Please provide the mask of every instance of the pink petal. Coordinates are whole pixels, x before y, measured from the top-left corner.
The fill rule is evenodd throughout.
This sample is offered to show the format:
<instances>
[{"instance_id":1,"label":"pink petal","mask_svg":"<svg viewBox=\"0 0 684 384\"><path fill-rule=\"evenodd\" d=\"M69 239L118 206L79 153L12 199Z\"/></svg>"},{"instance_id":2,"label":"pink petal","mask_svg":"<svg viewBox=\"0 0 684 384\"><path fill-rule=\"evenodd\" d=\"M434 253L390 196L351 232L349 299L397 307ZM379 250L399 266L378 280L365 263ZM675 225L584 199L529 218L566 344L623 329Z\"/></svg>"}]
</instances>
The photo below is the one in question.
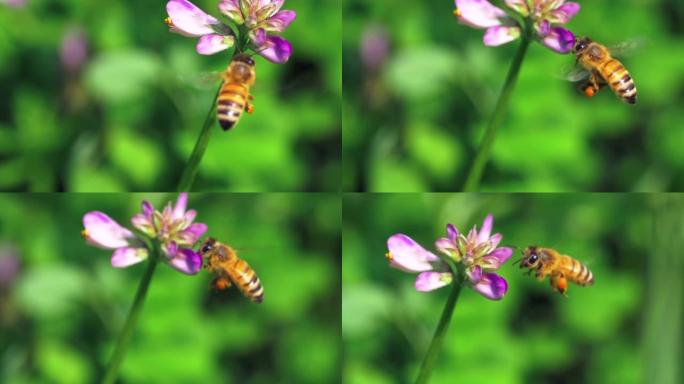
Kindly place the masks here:
<instances>
[{"instance_id":1,"label":"pink petal","mask_svg":"<svg viewBox=\"0 0 684 384\"><path fill-rule=\"evenodd\" d=\"M508 15L502 10L494 6L487 1L483 0L455 0L456 7L459 12L458 19L461 23L477 28L485 28L502 25L502 21L509 19Z\"/></svg>"},{"instance_id":2,"label":"pink petal","mask_svg":"<svg viewBox=\"0 0 684 384\"><path fill-rule=\"evenodd\" d=\"M447 237L451 240L455 242L459 235L459 231L458 230L453 224L447 224Z\"/></svg>"},{"instance_id":3,"label":"pink petal","mask_svg":"<svg viewBox=\"0 0 684 384\"><path fill-rule=\"evenodd\" d=\"M207 225L202 223L195 223L190 226L186 229L178 234L178 235L183 241L185 245L192 246L205 234L208 229Z\"/></svg>"},{"instance_id":4,"label":"pink petal","mask_svg":"<svg viewBox=\"0 0 684 384\"><path fill-rule=\"evenodd\" d=\"M187 224L189 224L193 222L197 214L196 210L192 209L191 209L187 211L184 216L184 222Z\"/></svg>"},{"instance_id":5,"label":"pink petal","mask_svg":"<svg viewBox=\"0 0 684 384\"><path fill-rule=\"evenodd\" d=\"M292 52L292 46L287 40L279 36L268 35L264 29L258 28L252 35L252 41L255 46L255 52L272 62L278 64L286 63Z\"/></svg>"},{"instance_id":6,"label":"pink petal","mask_svg":"<svg viewBox=\"0 0 684 384\"><path fill-rule=\"evenodd\" d=\"M174 207L172 218L173 220L177 220L182 218L184 217L187 205L187 197L188 197L187 193L183 193L185 192L179 194L178 198Z\"/></svg>"},{"instance_id":7,"label":"pink petal","mask_svg":"<svg viewBox=\"0 0 684 384\"><path fill-rule=\"evenodd\" d=\"M150 236L154 236L156 232L153 221L148 218L142 214L136 214L131 218L131 222L134 227L144 233Z\"/></svg>"},{"instance_id":8,"label":"pink petal","mask_svg":"<svg viewBox=\"0 0 684 384\"><path fill-rule=\"evenodd\" d=\"M493 216L489 213L484 220L483 224L479 232L478 233L478 243L486 242L490 237L491 232L493 224Z\"/></svg>"},{"instance_id":9,"label":"pink petal","mask_svg":"<svg viewBox=\"0 0 684 384\"><path fill-rule=\"evenodd\" d=\"M496 274L492 273L484 273L481 280L477 284L473 286L473 289L487 298L493 300L500 300L504 296L507 291L508 286L506 280L500 276Z\"/></svg>"},{"instance_id":10,"label":"pink petal","mask_svg":"<svg viewBox=\"0 0 684 384\"><path fill-rule=\"evenodd\" d=\"M458 251L458 247L456 243L450 239L446 238L439 238L439 239L435 241L435 247L442 252L452 257L452 253Z\"/></svg>"},{"instance_id":11,"label":"pink petal","mask_svg":"<svg viewBox=\"0 0 684 384\"><path fill-rule=\"evenodd\" d=\"M529 13L529 11L526 0L505 0L506 5L515 11L523 16L527 16Z\"/></svg>"},{"instance_id":12,"label":"pink petal","mask_svg":"<svg viewBox=\"0 0 684 384\"><path fill-rule=\"evenodd\" d=\"M198 42L196 48L197 52L203 55L211 55L229 48L233 46L234 42L234 36L225 36L217 34L209 34L201 37Z\"/></svg>"},{"instance_id":13,"label":"pink petal","mask_svg":"<svg viewBox=\"0 0 684 384\"><path fill-rule=\"evenodd\" d=\"M498 233L493 235L488 239L491 249L496 248L502 239L502 235Z\"/></svg>"},{"instance_id":14,"label":"pink petal","mask_svg":"<svg viewBox=\"0 0 684 384\"><path fill-rule=\"evenodd\" d=\"M575 37L573 33L568 30L564 28L558 27L553 27L547 36L542 38L542 43L549 48L557 52L562 54L569 53L573 48L575 41Z\"/></svg>"},{"instance_id":15,"label":"pink petal","mask_svg":"<svg viewBox=\"0 0 684 384\"><path fill-rule=\"evenodd\" d=\"M201 36L215 32L210 25L215 24L219 24L219 21L206 13L187 0L169 0L166 6L167 12L173 24L173 28L187 35L194 36Z\"/></svg>"},{"instance_id":16,"label":"pink petal","mask_svg":"<svg viewBox=\"0 0 684 384\"><path fill-rule=\"evenodd\" d=\"M219 4L219 10L225 15L231 19L238 24L244 24L244 17L240 8L240 0L222 0Z\"/></svg>"},{"instance_id":17,"label":"pink petal","mask_svg":"<svg viewBox=\"0 0 684 384\"><path fill-rule=\"evenodd\" d=\"M167 261L169 265L180 272L185 274L192 275L197 274L201 268L202 264L202 259L201 255L197 253L190 249L184 248L178 250L175 257Z\"/></svg>"},{"instance_id":18,"label":"pink petal","mask_svg":"<svg viewBox=\"0 0 684 384\"><path fill-rule=\"evenodd\" d=\"M388 239L387 243L388 251L388 258L390 262L390 266L402 270L409 272L420 272L434 270L430 262L440 260L437 256L426 250L421 246L409 237L403 234L395 234Z\"/></svg>"},{"instance_id":19,"label":"pink petal","mask_svg":"<svg viewBox=\"0 0 684 384\"><path fill-rule=\"evenodd\" d=\"M568 2L559 7L548 14L548 18L552 23L557 24L565 24L569 22L580 10L580 4L573 2Z\"/></svg>"},{"instance_id":20,"label":"pink petal","mask_svg":"<svg viewBox=\"0 0 684 384\"><path fill-rule=\"evenodd\" d=\"M481 266L477 265L467 269L466 272L468 278L472 284L476 284L480 282L482 278L482 274L483 275Z\"/></svg>"},{"instance_id":21,"label":"pink petal","mask_svg":"<svg viewBox=\"0 0 684 384\"><path fill-rule=\"evenodd\" d=\"M118 268L124 268L141 262L147 258L148 254L148 250L145 248L139 248L126 247L115 250L112 256L111 261L112 266Z\"/></svg>"},{"instance_id":22,"label":"pink petal","mask_svg":"<svg viewBox=\"0 0 684 384\"><path fill-rule=\"evenodd\" d=\"M511 257L513 253L513 249L506 247L502 247L496 249L492 252L482 258L483 263L485 268L492 269L497 269Z\"/></svg>"},{"instance_id":23,"label":"pink petal","mask_svg":"<svg viewBox=\"0 0 684 384\"><path fill-rule=\"evenodd\" d=\"M516 39L520 36L520 28L516 26L495 26L487 29L483 38L484 44L488 46L498 46L507 43Z\"/></svg>"},{"instance_id":24,"label":"pink petal","mask_svg":"<svg viewBox=\"0 0 684 384\"><path fill-rule=\"evenodd\" d=\"M112 249L129 246L129 241L127 240L135 237L133 233L119 224L104 213L97 211L93 211L85 214L83 218L84 232L84 236L89 244L106 249Z\"/></svg>"},{"instance_id":25,"label":"pink petal","mask_svg":"<svg viewBox=\"0 0 684 384\"><path fill-rule=\"evenodd\" d=\"M295 20L296 16L296 12L289 10L284 10L277 13L270 18L265 22L265 28L267 32L278 33L282 32Z\"/></svg>"},{"instance_id":26,"label":"pink petal","mask_svg":"<svg viewBox=\"0 0 684 384\"><path fill-rule=\"evenodd\" d=\"M452 274L449 272L421 272L417 277L414 286L417 291L425 292L434 290L450 284L453 280Z\"/></svg>"}]
</instances>

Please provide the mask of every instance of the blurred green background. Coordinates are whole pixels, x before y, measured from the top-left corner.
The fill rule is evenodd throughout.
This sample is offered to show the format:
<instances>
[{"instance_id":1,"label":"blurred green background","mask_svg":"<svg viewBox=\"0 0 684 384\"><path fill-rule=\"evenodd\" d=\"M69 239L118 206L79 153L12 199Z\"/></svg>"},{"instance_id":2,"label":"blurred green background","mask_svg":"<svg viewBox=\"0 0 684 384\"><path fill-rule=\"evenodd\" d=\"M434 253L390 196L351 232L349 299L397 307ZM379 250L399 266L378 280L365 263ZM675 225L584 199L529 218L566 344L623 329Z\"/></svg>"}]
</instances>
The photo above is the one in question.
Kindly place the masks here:
<instances>
[{"instance_id":1,"label":"blurred green background","mask_svg":"<svg viewBox=\"0 0 684 384\"><path fill-rule=\"evenodd\" d=\"M684 271L684 260L681 256L684 236L684 196L659 196L599 194L569 195L384 194L380 195L349 195L343 201L343 326L345 383L377 384L413 382L447 299L450 287L424 294L413 289L415 275L390 268L385 258L387 238L396 233L405 233L434 253L434 240L444 236L447 222L466 232L476 224L479 228L487 212L494 215L494 231L503 234L502 245L524 247L533 244L552 247L587 264L595 276L595 285L588 287L570 286L567 299L551 291L548 278L541 284L511 263L520 256L519 251L497 272L508 280L509 289L502 301L490 301L469 288L462 291L430 383L682 383L682 368L684 287L681 276Z\"/></svg>"},{"instance_id":2,"label":"blurred green background","mask_svg":"<svg viewBox=\"0 0 684 384\"><path fill-rule=\"evenodd\" d=\"M524 61L518 82L492 152L481 186L483 191L653 191L684 190L684 161L682 120L684 113L684 9L680 1L607 0L603 1L578 1L583 8L567 26L576 34L589 36L606 45L616 44L630 39L643 40L644 46L622 61L635 80L640 95L637 106L624 105L607 88L591 100L586 99L572 83L558 79L563 69L574 62L573 55L559 55L537 43L532 44ZM498 47L485 47L482 42L483 32L460 24L453 18L454 2L450 0L405 2L399 7L391 0L348 0L344 6L343 60L344 80L343 117L344 190L363 191L453 191L461 189L517 46L517 42Z\"/></svg>"},{"instance_id":3,"label":"blurred green background","mask_svg":"<svg viewBox=\"0 0 684 384\"><path fill-rule=\"evenodd\" d=\"M197 220L210 226L207 234L218 238L233 246L258 274L265 288L265 301L255 305L233 288L219 293L209 289L212 275L203 270L196 276L183 275L161 264L154 275L141 317L121 369L120 383L333 383L340 378L340 229L341 203L337 195L319 194L304 196L288 194L252 195L192 194L187 207L198 210ZM99 209L130 228L130 217L139 211L142 198L149 199L158 208L175 195L117 195L107 194L63 195L4 195L0 196L0 303L0 383L91 383L100 379L126 315L145 267L144 263L124 269L110 267L111 252L86 245L80 235L82 214Z\"/></svg>"},{"instance_id":4,"label":"blurred green background","mask_svg":"<svg viewBox=\"0 0 684 384\"><path fill-rule=\"evenodd\" d=\"M167 191L175 189L213 100L218 82L208 80L208 74L225 70L230 52L203 57L195 52L196 39L169 33L164 21L166 1L133 1L27 0L25 6L16 9L0 3L0 189L18 191ZM297 11L297 18L283 35L293 43L293 56L285 65L275 65L257 56L257 82L252 90L255 100L255 114L244 117L232 131L224 133L216 123L193 190L205 191L339 191L341 134L340 111L341 87L341 9L338 1L287 0L283 8ZM198 0L194 3L208 13L221 18L217 0Z\"/></svg>"}]
</instances>

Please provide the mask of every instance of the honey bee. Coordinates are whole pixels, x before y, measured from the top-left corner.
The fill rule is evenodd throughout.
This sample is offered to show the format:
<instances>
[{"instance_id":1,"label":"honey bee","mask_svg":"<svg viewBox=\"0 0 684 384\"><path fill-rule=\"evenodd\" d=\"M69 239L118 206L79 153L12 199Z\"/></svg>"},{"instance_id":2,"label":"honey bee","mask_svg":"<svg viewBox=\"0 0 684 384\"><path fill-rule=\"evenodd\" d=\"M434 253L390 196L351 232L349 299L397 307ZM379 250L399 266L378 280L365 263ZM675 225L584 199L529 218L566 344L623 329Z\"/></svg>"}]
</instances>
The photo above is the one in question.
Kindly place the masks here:
<instances>
[{"instance_id":1,"label":"honey bee","mask_svg":"<svg viewBox=\"0 0 684 384\"><path fill-rule=\"evenodd\" d=\"M585 37L577 40L573 49L577 62L583 67L584 71L583 77L588 76L588 81L582 86L582 90L587 97L592 97L604 86L608 84L615 94L625 102L631 104L635 104L637 100L637 91L633 80L629 73L621 62L611 56L610 50L606 47L598 43L593 41L589 37Z\"/></svg>"},{"instance_id":2,"label":"honey bee","mask_svg":"<svg viewBox=\"0 0 684 384\"><path fill-rule=\"evenodd\" d=\"M209 271L217 273L217 276L212 283L214 287L220 290L227 289L234 283L241 292L252 301L259 303L263 302L264 290L262 285L254 270L249 266L247 262L239 258L234 249L210 237L200 246L200 253L205 261L205 266Z\"/></svg>"},{"instance_id":3,"label":"honey bee","mask_svg":"<svg viewBox=\"0 0 684 384\"><path fill-rule=\"evenodd\" d=\"M255 65L253 58L245 54L238 54L233 59L221 76L223 82L217 100L217 119L224 131L229 130L237 124L244 110L251 114L253 111L253 106L250 102L254 99L250 93L250 88L254 83L256 78Z\"/></svg>"},{"instance_id":4,"label":"honey bee","mask_svg":"<svg viewBox=\"0 0 684 384\"><path fill-rule=\"evenodd\" d=\"M562 255L557 251L551 248L546 248L535 246L530 246L523 250L523 255L520 261L520 268L528 268L530 274L533 270L538 281L542 281L546 276L550 276L550 283L553 290L565 295L568 288L568 280L578 285L583 286L592 285L594 282L593 274L586 265L575 259L566 255Z\"/></svg>"}]
</instances>

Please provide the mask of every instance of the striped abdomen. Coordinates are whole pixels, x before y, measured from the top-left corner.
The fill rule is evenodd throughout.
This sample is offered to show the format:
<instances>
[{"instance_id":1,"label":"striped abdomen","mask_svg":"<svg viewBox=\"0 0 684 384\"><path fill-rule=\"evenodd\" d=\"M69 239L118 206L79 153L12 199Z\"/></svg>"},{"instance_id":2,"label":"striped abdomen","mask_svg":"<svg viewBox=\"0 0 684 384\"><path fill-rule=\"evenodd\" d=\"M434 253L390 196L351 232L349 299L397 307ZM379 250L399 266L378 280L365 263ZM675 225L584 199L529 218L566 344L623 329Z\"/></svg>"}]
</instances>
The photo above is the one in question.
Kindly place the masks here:
<instances>
[{"instance_id":1,"label":"striped abdomen","mask_svg":"<svg viewBox=\"0 0 684 384\"><path fill-rule=\"evenodd\" d=\"M230 278L244 295L253 301L259 303L263 301L264 291L260 281L255 272L248 264L247 262L239 258L233 265L232 267L226 270Z\"/></svg>"},{"instance_id":2,"label":"striped abdomen","mask_svg":"<svg viewBox=\"0 0 684 384\"><path fill-rule=\"evenodd\" d=\"M227 131L237 124L244 109L247 104L247 100L249 93L248 88L244 85L232 83L223 83L217 101L217 118L224 131Z\"/></svg>"},{"instance_id":3,"label":"striped abdomen","mask_svg":"<svg viewBox=\"0 0 684 384\"><path fill-rule=\"evenodd\" d=\"M579 261L568 256L562 256L563 258L562 262L564 275L567 279L576 284L584 286L593 284L594 282L593 274L588 267Z\"/></svg>"},{"instance_id":4,"label":"striped abdomen","mask_svg":"<svg viewBox=\"0 0 684 384\"><path fill-rule=\"evenodd\" d=\"M617 96L629 104L635 104L637 100L637 91L633 80L623 65L617 60L611 58L603 63L597 68L603 78Z\"/></svg>"}]
</instances>

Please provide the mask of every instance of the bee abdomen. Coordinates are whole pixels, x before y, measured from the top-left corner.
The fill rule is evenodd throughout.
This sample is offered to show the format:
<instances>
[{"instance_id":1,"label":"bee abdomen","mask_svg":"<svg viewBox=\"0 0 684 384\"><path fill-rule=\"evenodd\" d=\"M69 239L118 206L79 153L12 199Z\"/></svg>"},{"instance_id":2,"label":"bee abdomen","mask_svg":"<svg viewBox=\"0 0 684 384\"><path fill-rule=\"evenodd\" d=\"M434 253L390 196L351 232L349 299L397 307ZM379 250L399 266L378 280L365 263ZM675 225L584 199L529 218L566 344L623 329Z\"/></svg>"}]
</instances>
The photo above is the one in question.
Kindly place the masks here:
<instances>
[{"instance_id":1,"label":"bee abdomen","mask_svg":"<svg viewBox=\"0 0 684 384\"><path fill-rule=\"evenodd\" d=\"M238 122L247 102L247 90L241 85L226 83L222 87L219 95L217 99L217 119L224 131L226 131L233 127Z\"/></svg>"},{"instance_id":2,"label":"bee abdomen","mask_svg":"<svg viewBox=\"0 0 684 384\"><path fill-rule=\"evenodd\" d=\"M243 260L239 260L234 267L238 274L237 279L237 285L243 294L255 302L259 303L263 301L264 291L260 281L253 269Z\"/></svg>"},{"instance_id":3,"label":"bee abdomen","mask_svg":"<svg viewBox=\"0 0 684 384\"><path fill-rule=\"evenodd\" d=\"M593 274L587 266L577 260L573 259L572 262L571 272L568 277L576 284L584 286L593 284Z\"/></svg>"},{"instance_id":4,"label":"bee abdomen","mask_svg":"<svg viewBox=\"0 0 684 384\"><path fill-rule=\"evenodd\" d=\"M635 84L629 73L619 61L614 59L612 59L602 66L602 75L616 95L629 104L635 104L637 99L637 93Z\"/></svg>"}]
</instances>

